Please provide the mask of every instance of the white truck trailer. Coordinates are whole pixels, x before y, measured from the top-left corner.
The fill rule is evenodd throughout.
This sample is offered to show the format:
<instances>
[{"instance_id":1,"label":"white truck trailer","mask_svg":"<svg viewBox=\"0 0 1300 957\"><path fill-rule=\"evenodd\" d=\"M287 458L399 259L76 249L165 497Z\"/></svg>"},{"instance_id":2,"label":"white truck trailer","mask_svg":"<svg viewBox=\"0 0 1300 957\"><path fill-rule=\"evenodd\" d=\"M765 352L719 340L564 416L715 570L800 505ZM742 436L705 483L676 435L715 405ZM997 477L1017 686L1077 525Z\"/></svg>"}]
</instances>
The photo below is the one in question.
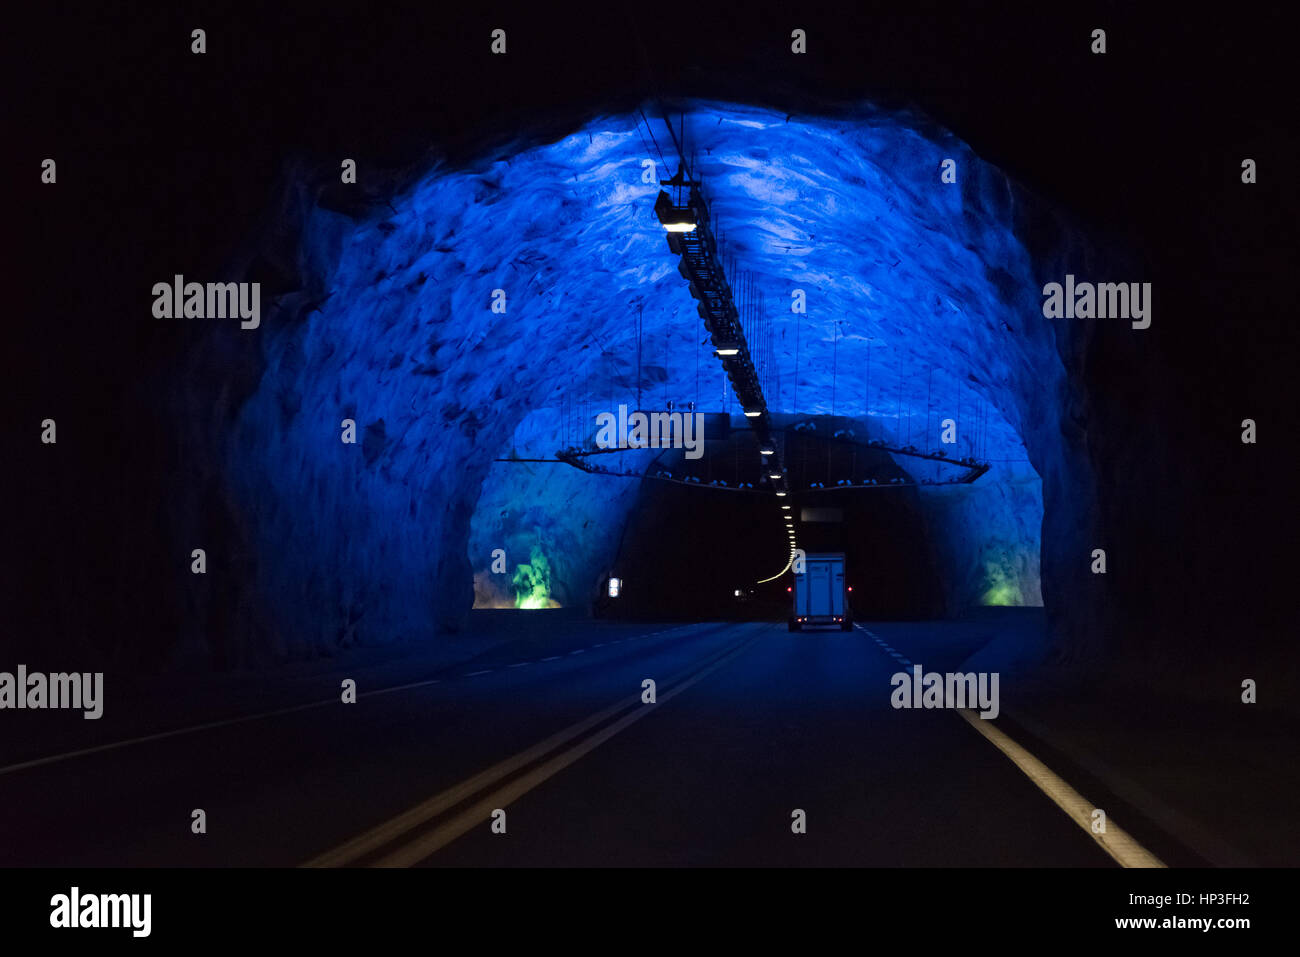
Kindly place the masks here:
<instances>
[{"instance_id":1,"label":"white truck trailer","mask_svg":"<svg viewBox=\"0 0 1300 957\"><path fill-rule=\"evenodd\" d=\"M793 609L788 623L790 631L801 631L804 627L821 625L836 626L845 631L852 629L852 619L845 577L845 558L843 553L806 554L803 573L795 573L791 590L793 594Z\"/></svg>"}]
</instances>

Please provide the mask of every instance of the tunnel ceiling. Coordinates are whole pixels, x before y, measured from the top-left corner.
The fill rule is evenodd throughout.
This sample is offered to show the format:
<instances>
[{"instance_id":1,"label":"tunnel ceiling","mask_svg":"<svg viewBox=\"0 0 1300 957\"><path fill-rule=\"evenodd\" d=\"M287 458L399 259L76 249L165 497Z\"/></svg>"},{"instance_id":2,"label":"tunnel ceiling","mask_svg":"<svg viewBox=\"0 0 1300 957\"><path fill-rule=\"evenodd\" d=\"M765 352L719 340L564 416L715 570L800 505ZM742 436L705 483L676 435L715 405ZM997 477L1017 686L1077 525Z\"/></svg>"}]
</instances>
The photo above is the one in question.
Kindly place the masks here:
<instances>
[{"instance_id":1,"label":"tunnel ceiling","mask_svg":"<svg viewBox=\"0 0 1300 957\"><path fill-rule=\"evenodd\" d=\"M643 318L641 353L643 407L699 399L704 412L726 408L722 374L652 207L659 185L642 183L643 160L655 160L658 176L669 176L639 114L600 117L555 143L499 152L468 169L436 168L361 222L314 205L303 214L298 265L315 300L293 321L267 322L260 337L265 369L234 430L236 486L253 512L252 536L293 541L311 521L304 506L336 515L338 525L314 530L318 548L340 566L378 561L372 550L426 556L429 568L402 569L376 586L390 594L435 583L457 593L471 577L462 554L472 510L493 457L509 453L553 454L573 417L635 403L638 308ZM1030 255L1015 234L1016 205L1022 194L956 139L911 117L862 109L833 118L790 116L750 106L697 102L685 110L686 135L731 257L764 295L778 371L768 402L775 412L861 416L869 399L873 436L921 445L929 391L931 436L943 417L959 419L958 455L978 451L1006 472L1051 455L1063 377L1052 329L1043 318ZM260 587L310 593L322 561L295 581L292 557ZM355 417L365 460L340 470L339 421ZM956 160L957 184L939 181L944 159ZM790 311L795 288L807 294L807 314ZM505 313L491 309L497 289L505 291ZM348 507L360 497L368 507L355 515Z\"/></svg>"},{"instance_id":2,"label":"tunnel ceiling","mask_svg":"<svg viewBox=\"0 0 1300 957\"><path fill-rule=\"evenodd\" d=\"M734 264L752 275L772 321L778 375L768 401L773 411L861 415L868 399L883 437L898 427L919 439L927 406L939 417L957 417L963 445L981 413L989 458L1024 460L1018 431L1028 398L1014 394L1027 372L1041 377L1043 392L1050 392L1056 367L1049 330L1025 335L1039 301L1027 254L1012 232L1011 186L953 137L920 133L908 118L869 112L839 119L795 118L756 108L708 103L686 112L686 133ZM483 410L498 402L496 369L519 370L504 387L528 389L523 412L570 403L593 411L634 396L637 349L634 316L642 309L642 392L646 407L697 399L710 411L723 408L722 374L652 209L658 185L642 183L642 161L650 158L665 179L676 167L666 170L639 114L602 118L558 142L485 162L474 172L435 171L394 205L397 213L365 223L350 236L332 281L330 301L310 323L345 355L351 342L393 364L375 384L367 365L348 367L358 377L351 394L375 400L389 390L413 394L419 412L421 385L452 369L465 371L453 394L462 405ZM536 431L550 431L540 416L513 439L528 448ZM956 160L958 184L940 183L940 163ZM506 315L490 311L493 289L506 291ZM807 314L790 312L794 289L807 293Z\"/></svg>"}]
</instances>

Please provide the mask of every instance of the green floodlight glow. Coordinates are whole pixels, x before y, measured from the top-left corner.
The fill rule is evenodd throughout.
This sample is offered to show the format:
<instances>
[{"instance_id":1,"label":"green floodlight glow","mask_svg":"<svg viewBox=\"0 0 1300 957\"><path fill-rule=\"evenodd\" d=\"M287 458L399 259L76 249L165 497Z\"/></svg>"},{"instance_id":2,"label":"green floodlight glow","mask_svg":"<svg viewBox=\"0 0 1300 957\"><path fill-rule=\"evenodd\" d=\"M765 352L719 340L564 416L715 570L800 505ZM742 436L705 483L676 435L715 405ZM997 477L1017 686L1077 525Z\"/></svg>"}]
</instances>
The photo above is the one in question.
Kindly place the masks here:
<instances>
[{"instance_id":1,"label":"green floodlight glow","mask_svg":"<svg viewBox=\"0 0 1300 957\"><path fill-rule=\"evenodd\" d=\"M516 593L515 605L517 609L536 609L562 607L551 596L551 571L549 562L538 545L532 547L529 564L519 564L512 578L512 584Z\"/></svg>"},{"instance_id":2,"label":"green floodlight glow","mask_svg":"<svg viewBox=\"0 0 1300 957\"><path fill-rule=\"evenodd\" d=\"M1019 606L1025 604L1024 597L1017 581L1006 574L1005 570L999 565L985 566L989 586L981 597L980 604L987 606Z\"/></svg>"}]
</instances>

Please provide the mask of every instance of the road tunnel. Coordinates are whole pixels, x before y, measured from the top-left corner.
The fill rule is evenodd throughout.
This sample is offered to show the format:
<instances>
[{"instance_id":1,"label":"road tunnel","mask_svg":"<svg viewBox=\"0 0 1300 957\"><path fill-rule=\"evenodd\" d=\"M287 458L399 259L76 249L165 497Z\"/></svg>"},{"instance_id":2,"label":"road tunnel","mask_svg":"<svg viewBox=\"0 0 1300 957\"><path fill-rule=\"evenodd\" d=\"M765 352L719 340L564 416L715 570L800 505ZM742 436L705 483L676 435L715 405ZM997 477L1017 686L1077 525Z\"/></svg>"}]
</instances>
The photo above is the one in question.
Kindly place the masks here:
<instances>
[{"instance_id":1,"label":"road tunnel","mask_svg":"<svg viewBox=\"0 0 1300 957\"><path fill-rule=\"evenodd\" d=\"M220 439L240 455L202 449L212 480L229 490L250 550L261 557L238 586L256 595L245 641L305 652L331 642L423 640L458 625L472 607L592 606L616 569L628 564L629 606L649 598L666 614L727 613L712 603L781 573L787 544L765 462L785 473L798 514L823 499L845 502L841 547L861 555L862 602L887 615L947 614L978 604L1040 604L1070 612L1092 523L1093 474L1067 411L1082 401L1069 350L1085 331L1044 319L1038 290L1059 249L1023 236L1030 197L950 134L866 105L847 115L791 117L751 105L691 101L665 126L638 112L598 117L549 142L500 148L462 167L420 171L381 208L358 216L306 199L309 181L288 183L301 201L292 253L300 289L277 298L279 321L260 338L259 374ZM696 154L737 298L742 301L781 446L770 459L742 447L746 421L652 207L675 163L662 152L674 123ZM558 451L592 446L598 416L622 407L696 412L729 424L696 461L631 450L588 472L557 460ZM261 246L251 268L267 271L274 250ZM942 182L946 159L963 169L957 183ZM650 487L675 467L681 474L669 490ZM812 539L828 536L827 523L803 523Z\"/></svg>"},{"instance_id":2,"label":"road tunnel","mask_svg":"<svg viewBox=\"0 0 1300 957\"><path fill-rule=\"evenodd\" d=\"M1288 57L1259 54L1268 26L1111 10L1104 53L1073 13L952 18L861 4L799 22L732 12L568 18L449 9L298 16L172 12L145 28L109 13L32 13L52 22L22 34L42 59L18 99L40 130L17 139L17 280L38 301L13 313L12 506L0 694L0 775L15 811L0 824L0 863L24 865L565 865L1190 866L1294 863L1294 518L1287 425L1295 341L1289 288L1296 252L1291 137L1259 91L1286 89ZM825 608L787 629L801 561L843 554L849 620ZM836 560L821 561L830 610L841 596Z\"/></svg>"}]
</instances>

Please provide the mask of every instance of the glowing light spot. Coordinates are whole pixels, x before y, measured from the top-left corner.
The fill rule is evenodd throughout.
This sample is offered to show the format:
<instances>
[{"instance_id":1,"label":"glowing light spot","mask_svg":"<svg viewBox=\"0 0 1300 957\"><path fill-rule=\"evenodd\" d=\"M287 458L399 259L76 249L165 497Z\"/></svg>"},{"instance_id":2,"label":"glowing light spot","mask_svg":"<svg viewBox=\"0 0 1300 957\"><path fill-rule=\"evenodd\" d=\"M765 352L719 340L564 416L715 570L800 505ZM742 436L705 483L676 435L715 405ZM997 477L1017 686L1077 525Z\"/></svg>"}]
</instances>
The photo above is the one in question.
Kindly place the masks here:
<instances>
[{"instance_id":1,"label":"glowing light spot","mask_svg":"<svg viewBox=\"0 0 1300 957\"><path fill-rule=\"evenodd\" d=\"M551 597L551 571L550 564L538 546L534 545L531 551L529 564L519 564L511 580L516 593L515 608L522 609L557 608L562 606Z\"/></svg>"},{"instance_id":2,"label":"glowing light spot","mask_svg":"<svg viewBox=\"0 0 1300 957\"><path fill-rule=\"evenodd\" d=\"M990 584L981 597L981 604L987 606L1020 606L1026 604L1018 582L1007 575L1003 568L997 565L986 567L987 578Z\"/></svg>"}]
</instances>

